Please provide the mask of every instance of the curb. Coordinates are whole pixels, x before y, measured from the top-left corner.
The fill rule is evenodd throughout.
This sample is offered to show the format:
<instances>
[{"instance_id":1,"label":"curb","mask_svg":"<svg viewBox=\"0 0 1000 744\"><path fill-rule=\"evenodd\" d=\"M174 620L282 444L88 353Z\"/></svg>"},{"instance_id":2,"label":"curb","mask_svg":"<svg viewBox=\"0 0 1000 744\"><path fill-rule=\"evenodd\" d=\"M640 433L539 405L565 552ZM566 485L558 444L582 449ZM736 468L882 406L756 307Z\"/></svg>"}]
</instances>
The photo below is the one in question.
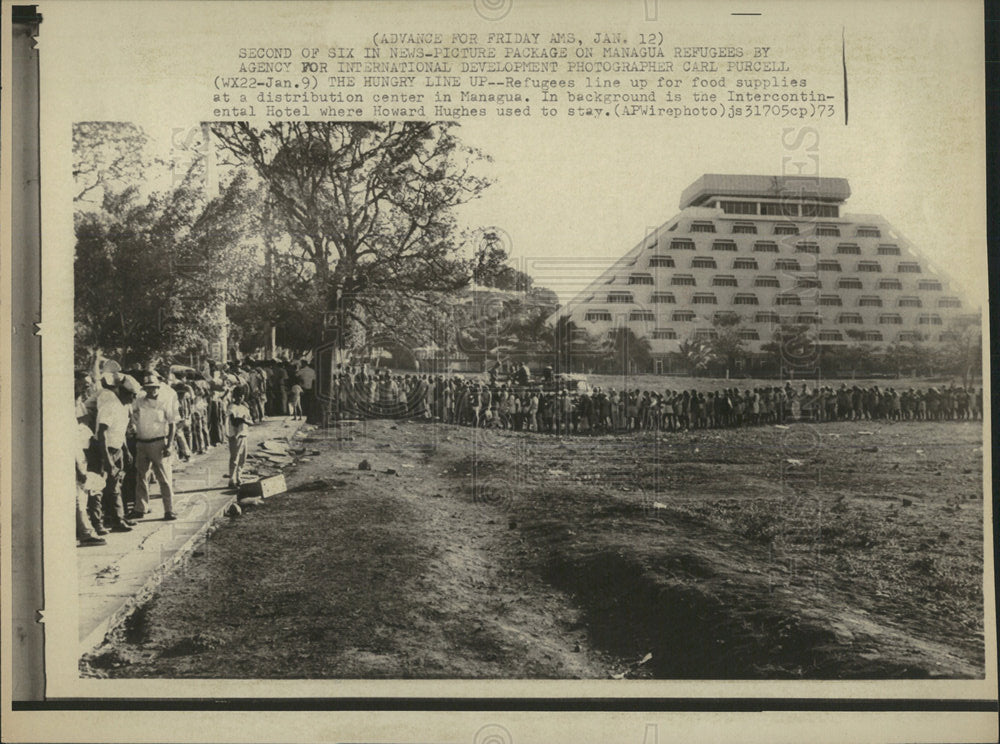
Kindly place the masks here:
<instances>
[{"instance_id":1,"label":"curb","mask_svg":"<svg viewBox=\"0 0 1000 744\"><path fill-rule=\"evenodd\" d=\"M224 522L226 509L238 502L238 494L234 494L229 498L220 501L220 505L210 513L200 526L165 560L155 567L139 588L122 602L115 610L99 622L98 626L79 642L80 658L84 660L108 640L108 636L124 623L135 611L150 600L161 583L175 571L189 560L192 554ZM279 437L290 441L301 429L304 421L286 434Z\"/></svg>"},{"instance_id":2,"label":"curb","mask_svg":"<svg viewBox=\"0 0 1000 744\"><path fill-rule=\"evenodd\" d=\"M82 657L88 655L107 640L109 635L116 629L137 609L149 601L163 580L189 559L196 548L206 541L209 535L217 529L226 510L238 500L235 495L208 517L208 518L169 559L157 566L149 577L136 592L125 600L120 607L105 619L87 636L80 643L80 652Z\"/></svg>"}]
</instances>

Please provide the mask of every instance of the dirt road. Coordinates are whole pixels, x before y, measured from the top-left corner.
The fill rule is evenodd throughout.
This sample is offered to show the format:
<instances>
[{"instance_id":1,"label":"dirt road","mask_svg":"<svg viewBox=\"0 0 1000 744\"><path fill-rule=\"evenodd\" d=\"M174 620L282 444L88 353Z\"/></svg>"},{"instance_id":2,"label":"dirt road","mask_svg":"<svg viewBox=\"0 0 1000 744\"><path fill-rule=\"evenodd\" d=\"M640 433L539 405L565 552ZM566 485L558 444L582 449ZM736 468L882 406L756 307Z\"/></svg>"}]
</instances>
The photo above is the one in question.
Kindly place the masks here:
<instances>
[{"instance_id":1,"label":"dirt road","mask_svg":"<svg viewBox=\"0 0 1000 744\"><path fill-rule=\"evenodd\" d=\"M306 453L287 475L290 490L218 529L186 569L166 581L152 601L135 614L113 640L83 662L84 673L125 677L330 678L815 678L978 677L983 669L981 569L982 565L981 430L977 424L831 424L824 427L564 438L406 422L379 421L309 432L298 441Z\"/></svg>"}]
</instances>

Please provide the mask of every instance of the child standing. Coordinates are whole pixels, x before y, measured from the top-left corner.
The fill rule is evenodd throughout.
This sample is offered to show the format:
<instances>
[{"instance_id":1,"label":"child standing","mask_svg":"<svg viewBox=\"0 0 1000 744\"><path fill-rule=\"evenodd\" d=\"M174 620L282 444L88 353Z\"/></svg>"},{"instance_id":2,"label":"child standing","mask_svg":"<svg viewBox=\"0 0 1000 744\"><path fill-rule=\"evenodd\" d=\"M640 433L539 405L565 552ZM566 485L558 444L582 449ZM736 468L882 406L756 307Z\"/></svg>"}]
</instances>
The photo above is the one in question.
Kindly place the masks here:
<instances>
[{"instance_id":1,"label":"child standing","mask_svg":"<svg viewBox=\"0 0 1000 744\"><path fill-rule=\"evenodd\" d=\"M301 397L303 389L297 381L290 387L288 402L289 413L292 415L292 420L298 420L302 418Z\"/></svg>"},{"instance_id":2,"label":"child standing","mask_svg":"<svg viewBox=\"0 0 1000 744\"><path fill-rule=\"evenodd\" d=\"M230 455L229 464L229 488L238 488L241 484L242 469L246 461L247 447L247 428L251 423L251 415L249 409L244 402L244 390L240 387L236 387L233 391L227 414L228 435Z\"/></svg>"}]
</instances>

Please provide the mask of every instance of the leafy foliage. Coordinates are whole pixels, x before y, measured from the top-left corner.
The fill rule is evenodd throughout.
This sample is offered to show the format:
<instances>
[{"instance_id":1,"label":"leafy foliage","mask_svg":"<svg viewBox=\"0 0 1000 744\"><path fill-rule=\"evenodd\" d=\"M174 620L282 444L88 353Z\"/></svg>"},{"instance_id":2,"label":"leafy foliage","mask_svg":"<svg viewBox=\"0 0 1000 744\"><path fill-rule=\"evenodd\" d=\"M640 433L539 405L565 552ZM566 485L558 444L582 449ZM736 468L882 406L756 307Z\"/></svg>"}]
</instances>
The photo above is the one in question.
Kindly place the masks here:
<instances>
[{"instance_id":1,"label":"leafy foliage","mask_svg":"<svg viewBox=\"0 0 1000 744\"><path fill-rule=\"evenodd\" d=\"M486 156L461 144L453 132L454 124L415 122L275 122L262 128L241 122L217 124L212 128L226 157L253 169L265 185L273 218L290 240L280 257L311 290L299 292L306 304L300 308L315 318L337 319L323 325L343 349L361 342L366 334L396 333L399 318L418 317L422 310L447 306L447 294L467 285L470 275L468 262L461 260L453 208L479 195L489 182L472 173L472 166Z\"/></svg>"},{"instance_id":2,"label":"leafy foliage","mask_svg":"<svg viewBox=\"0 0 1000 744\"><path fill-rule=\"evenodd\" d=\"M205 197L200 163L194 163L180 185L166 193L143 194L137 182L116 191L113 184L130 173L100 174L85 170L84 182L101 184L102 201L96 207L86 208L87 201L79 201L75 219L75 312L76 350L80 361L98 351L120 355L127 364L204 349L207 339L218 336L225 319L221 311L227 302L247 285L258 267L255 257L259 193L249 185L245 174L237 174L216 199ZM78 138L78 149L103 151L115 147L135 136L133 125L122 124L119 131L109 124L90 132L94 139ZM78 152L79 162L100 163L105 159Z\"/></svg>"}]
</instances>

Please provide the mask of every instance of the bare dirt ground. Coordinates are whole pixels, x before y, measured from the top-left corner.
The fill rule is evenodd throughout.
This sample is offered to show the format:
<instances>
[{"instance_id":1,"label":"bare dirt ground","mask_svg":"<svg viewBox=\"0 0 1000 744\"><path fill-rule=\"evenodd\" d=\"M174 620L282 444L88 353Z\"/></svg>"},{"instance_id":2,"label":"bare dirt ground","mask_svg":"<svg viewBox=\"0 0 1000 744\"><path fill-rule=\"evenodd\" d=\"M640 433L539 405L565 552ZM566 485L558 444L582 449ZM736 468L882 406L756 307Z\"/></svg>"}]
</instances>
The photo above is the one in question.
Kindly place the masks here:
<instances>
[{"instance_id":1,"label":"bare dirt ground","mask_svg":"<svg viewBox=\"0 0 1000 744\"><path fill-rule=\"evenodd\" d=\"M409 422L374 421L303 433L306 454L287 474L289 490L218 529L184 570L171 577L110 641L81 663L85 675L128 677L315 678L872 678L981 677L984 669L982 573L982 432L981 423L845 423L686 433L560 437Z\"/></svg>"}]
</instances>

